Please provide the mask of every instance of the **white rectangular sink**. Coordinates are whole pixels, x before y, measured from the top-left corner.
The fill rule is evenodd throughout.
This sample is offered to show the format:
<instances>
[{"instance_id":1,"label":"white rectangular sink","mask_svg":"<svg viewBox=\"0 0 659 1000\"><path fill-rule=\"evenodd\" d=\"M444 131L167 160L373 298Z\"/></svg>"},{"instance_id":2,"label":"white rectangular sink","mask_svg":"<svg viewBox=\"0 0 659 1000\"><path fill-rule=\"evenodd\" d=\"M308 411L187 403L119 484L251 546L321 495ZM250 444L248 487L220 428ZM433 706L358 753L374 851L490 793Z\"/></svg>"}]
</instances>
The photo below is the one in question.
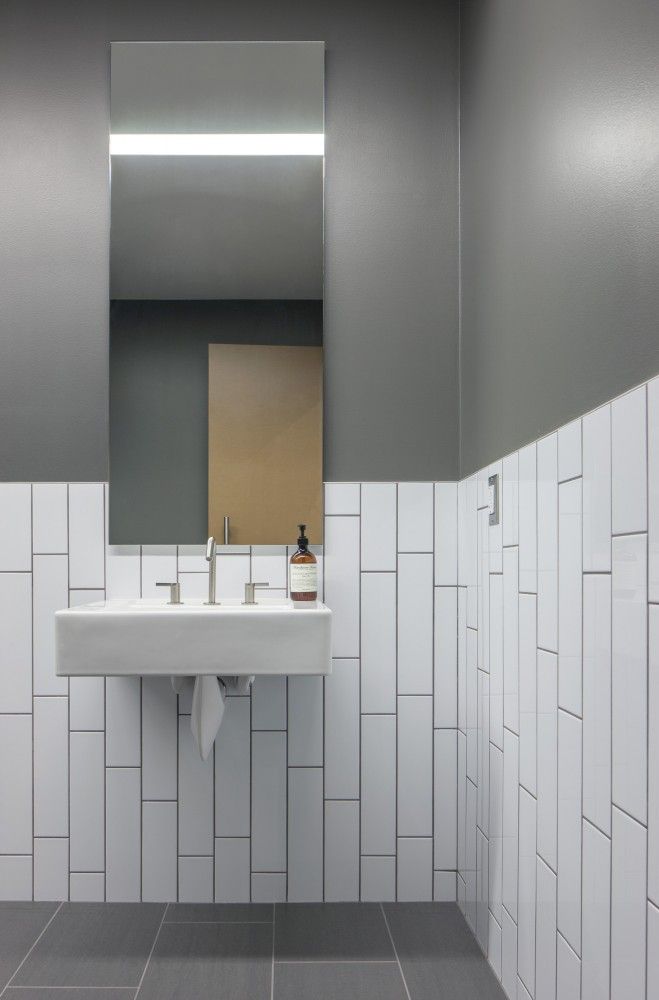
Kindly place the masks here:
<instances>
[{"instance_id":1,"label":"white rectangular sink","mask_svg":"<svg viewBox=\"0 0 659 1000\"><path fill-rule=\"evenodd\" d=\"M226 601L212 607L191 599L178 606L156 599L117 599L83 605L55 612L57 675L74 676L107 675L164 675L168 676L229 675L323 675L331 672L331 650L330 645L331 611L320 601L308 607L294 606L291 601L264 598L254 605L245 605L238 601Z\"/></svg>"}]
</instances>

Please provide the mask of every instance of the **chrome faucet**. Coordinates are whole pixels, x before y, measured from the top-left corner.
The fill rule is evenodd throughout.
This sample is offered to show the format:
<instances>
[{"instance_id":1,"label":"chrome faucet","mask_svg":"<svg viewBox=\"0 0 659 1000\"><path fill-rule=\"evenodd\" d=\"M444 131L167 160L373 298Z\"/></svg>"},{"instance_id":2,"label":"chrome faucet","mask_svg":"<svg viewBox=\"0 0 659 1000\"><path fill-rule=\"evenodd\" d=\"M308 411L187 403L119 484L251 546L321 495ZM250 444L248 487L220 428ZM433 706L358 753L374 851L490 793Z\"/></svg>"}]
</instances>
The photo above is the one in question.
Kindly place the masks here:
<instances>
[{"instance_id":1,"label":"chrome faucet","mask_svg":"<svg viewBox=\"0 0 659 1000\"><path fill-rule=\"evenodd\" d=\"M208 601L204 603L210 605L214 605L218 603L216 600L216 541L212 535L207 541L206 560L209 564L209 584Z\"/></svg>"},{"instance_id":2,"label":"chrome faucet","mask_svg":"<svg viewBox=\"0 0 659 1000\"><path fill-rule=\"evenodd\" d=\"M245 598L242 605L256 605L255 595L255 591L257 588L261 589L265 589L269 587L269 582L247 582L245 585Z\"/></svg>"}]
</instances>

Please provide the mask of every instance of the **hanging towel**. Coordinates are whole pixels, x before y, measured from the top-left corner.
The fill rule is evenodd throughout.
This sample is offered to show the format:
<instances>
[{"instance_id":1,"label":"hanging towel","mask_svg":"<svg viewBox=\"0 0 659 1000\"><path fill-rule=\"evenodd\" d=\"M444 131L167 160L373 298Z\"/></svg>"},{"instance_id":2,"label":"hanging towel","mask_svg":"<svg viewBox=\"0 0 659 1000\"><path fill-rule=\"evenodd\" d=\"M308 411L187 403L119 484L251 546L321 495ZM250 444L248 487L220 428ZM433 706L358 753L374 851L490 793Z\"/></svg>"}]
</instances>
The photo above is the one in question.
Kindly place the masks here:
<instances>
[{"instance_id":1,"label":"hanging towel","mask_svg":"<svg viewBox=\"0 0 659 1000\"><path fill-rule=\"evenodd\" d=\"M220 678L213 676L200 676L195 679L191 713L191 729L202 759L207 760L222 720L225 708L226 687Z\"/></svg>"}]
</instances>

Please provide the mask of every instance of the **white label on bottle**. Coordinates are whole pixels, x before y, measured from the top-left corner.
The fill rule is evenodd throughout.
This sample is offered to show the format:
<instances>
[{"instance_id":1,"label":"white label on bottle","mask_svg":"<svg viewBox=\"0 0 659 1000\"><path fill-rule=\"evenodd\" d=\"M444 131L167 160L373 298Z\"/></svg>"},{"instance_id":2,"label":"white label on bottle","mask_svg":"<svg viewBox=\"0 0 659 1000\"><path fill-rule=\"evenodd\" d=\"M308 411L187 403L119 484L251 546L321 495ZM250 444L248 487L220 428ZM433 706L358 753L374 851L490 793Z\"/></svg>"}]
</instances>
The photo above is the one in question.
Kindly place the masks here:
<instances>
[{"instance_id":1,"label":"white label on bottle","mask_svg":"<svg viewBox=\"0 0 659 1000\"><path fill-rule=\"evenodd\" d=\"M290 566L290 593L317 593L317 563L292 563Z\"/></svg>"}]
</instances>

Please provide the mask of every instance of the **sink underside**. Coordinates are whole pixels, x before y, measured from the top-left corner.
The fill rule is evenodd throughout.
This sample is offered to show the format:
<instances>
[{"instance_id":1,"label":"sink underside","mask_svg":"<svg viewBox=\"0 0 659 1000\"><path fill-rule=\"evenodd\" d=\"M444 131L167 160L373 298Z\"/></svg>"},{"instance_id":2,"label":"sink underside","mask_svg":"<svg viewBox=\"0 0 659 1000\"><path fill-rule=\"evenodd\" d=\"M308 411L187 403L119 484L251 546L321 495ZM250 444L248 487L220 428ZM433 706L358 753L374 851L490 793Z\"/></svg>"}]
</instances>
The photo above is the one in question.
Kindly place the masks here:
<instances>
[{"instance_id":1,"label":"sink underside","mask_svg":"<svg viewBox=\"0 0 659 1000\"><path fill-rule=\"evenodd\" d=\"M291 601L265 600L246 606L237 601L226 601L212 607L195 600L174 607L161 600L119 600L115 599L58 611L55 616L57 674L66 676L123 675L296 675L329 673L331 669L331 610L319 601L308 607L294 606Z\"/></svg>"}]
</instances>

